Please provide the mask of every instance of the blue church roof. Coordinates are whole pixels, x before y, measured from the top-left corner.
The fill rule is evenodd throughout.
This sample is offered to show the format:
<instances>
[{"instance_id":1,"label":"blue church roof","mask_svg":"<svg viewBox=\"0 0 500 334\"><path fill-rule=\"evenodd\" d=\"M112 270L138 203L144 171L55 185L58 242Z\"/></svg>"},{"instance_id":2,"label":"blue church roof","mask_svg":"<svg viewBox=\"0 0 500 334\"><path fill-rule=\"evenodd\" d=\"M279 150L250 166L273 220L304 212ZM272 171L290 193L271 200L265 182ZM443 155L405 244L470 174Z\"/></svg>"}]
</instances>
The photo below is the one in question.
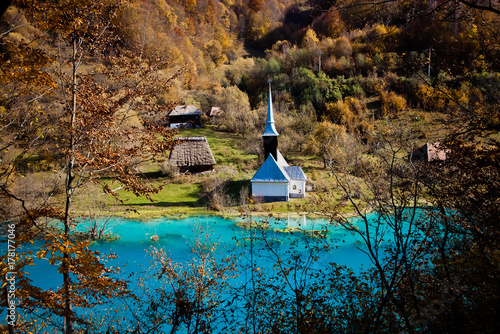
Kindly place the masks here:
<instances>
[{"instance_id":1,"label":"blue church roof","mask_svg":"<svg viewBox=\"0 0 500 334\"><path fill-rule=\"evenodd\" d=\"M281 182L285 183L289 182L289 178L287 174L278 164L271 154L269 154L268 157L256 173L250 182Z\"/></svg>"},{"instance_id":2,"label":"blue church roof","mask_svg":"<svg viewBox=\"0 0 500 334\"><path fill-rule=\"evenodd\" d=\"M270 154L266 160L259 169L254 176L250 182L289 182L290 180L305 181L308 179L300 166L289 166L278 151L279 156L281 159L280 163L285 163L282 165L274 159L274 157Z\"/></svg>"},{"instance_id":3,"label":"blue church roof","mask_svg":"<svg viewBox=\"0 0 500 334\"><path fill-rule=\"evenodd\" d=\"M283 168L292 180L302 181L306 181L307 179L306 175L305 174L300 166L285 166Z\"/></svg>"}]
</instances>

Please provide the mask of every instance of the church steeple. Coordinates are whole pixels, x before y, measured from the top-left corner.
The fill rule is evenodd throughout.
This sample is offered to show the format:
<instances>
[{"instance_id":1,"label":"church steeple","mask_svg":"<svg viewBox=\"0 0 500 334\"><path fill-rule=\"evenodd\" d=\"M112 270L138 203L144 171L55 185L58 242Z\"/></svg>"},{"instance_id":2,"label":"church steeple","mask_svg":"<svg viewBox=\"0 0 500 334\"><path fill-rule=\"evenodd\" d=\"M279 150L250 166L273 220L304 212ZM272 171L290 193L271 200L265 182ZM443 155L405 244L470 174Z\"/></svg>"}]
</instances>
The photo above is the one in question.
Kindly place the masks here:
<instances>
[{"instance_id":1,"label":"church steeple","mask_svg":"<svg viewBox=\"0 0 500 334\"><path fill-rule=\"evenodd\" d=\"M271 153L276 161L278 159L277 155L278 137L278 132L276 131L274 118L273 113L272 101L271 86L271 80L269 80L268 107L267 112L267 116L266 127L264 132L262 136L264 144L264 152L265 154L264 159L267 159L268 155Z\"/></svg>"},{"instance_id":2,"label":"church steeple","mask_svg":"<svg viewBox=\"0 0 500 334\"><path fill-rule=\"evenodd\" d=\"M275 123L273 113L272 99L271 88L271 81L270 79L268 80L269 84L268 101L267 116L266 127L263 136L278 136L278 134L275 127Z\"/></svg>"}]
</instances>

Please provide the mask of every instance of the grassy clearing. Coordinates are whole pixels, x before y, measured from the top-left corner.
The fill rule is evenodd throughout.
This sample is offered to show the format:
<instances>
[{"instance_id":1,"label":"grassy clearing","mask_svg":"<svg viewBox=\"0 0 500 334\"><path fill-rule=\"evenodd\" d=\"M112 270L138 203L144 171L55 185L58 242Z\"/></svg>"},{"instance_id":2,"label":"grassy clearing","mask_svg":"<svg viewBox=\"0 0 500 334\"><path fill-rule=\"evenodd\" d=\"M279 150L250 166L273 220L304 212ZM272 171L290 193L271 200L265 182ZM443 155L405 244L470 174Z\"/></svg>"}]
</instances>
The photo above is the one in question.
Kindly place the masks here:
<instances>
[{"instance_id":1,"label":"grassy clearing","mask_svg":"<svg viewBox=\"0 0 500 334\"><path fill-rule=\"evenodd\" d=\"M234 174L226 189L227 193L232 199L223 210L222 214L237 215L241 204L240 192L251 185L249 181L260 165L256 162L259 156L247 154L239 147L241 137L229 133L217 132L211 125L204 128L182 130L179 136L202 136L206 137L217 162L216 173L211 175L186 175L176 176L171 179L160 177L151 181L155 185L164 184L163 189L152 197L155 202L151 202L144 197L136 197L132 194L120 193L120 199L125 201L125 205L115 205L113 211L121 215L134 218L145 219L152 217L167 215L181 215L214 214L221 213L207 210L207 200L203 195L203 182L229 170ZM247 204L250 211L259 214L270 214L285 215L290 213L309 212L319 213L326 209L339 208L343 213L353 209L346 204L339 207L339 203L345 202L330 171L324 168L321 159L312 156L292 155L288 161L293 165L300 165L311 180L314 171L317 178L317 192L309 193L305 199L292 199L288 202L262 203ZM155 169L155 165L150 165L148 169L152 173ZM140 214L130 211L131 209L137 210ZM254 162L249 169L249 161Z\"/></svg>"},{"instance_id":2,"label":"grassy clearing","mask_svg":"<svg viewBox=\"0 0 500 334\"><path fill-rule=\"evenodd\" d=\"M193 182L191 178L188 183L181 180L173 182L161 178L149 181L155 186L162 186L162 188L158 193L151 196L153 202L144 196L137 197L132 193L122 190L118 190L118 198L123 201L123 204L115 201L114 198L110 204L110 211L119 216L123 216L131 218L140 218L144 219L167 215L202 214L206 213L206 202L202 195L202 186L200 182Z\"/></svg>"},{"instance_id":3,"label":"grassy clearing","mask_svg":"<svg viewBox=\"0 0 500 334\"><path fill-rule=\"evenodd\" d=\"M236 135L229 133L215 131L214 126L210 125L203 128L189 129L183 130L180 134L180 136L201 136L206 137L216 161L218 165L233 165L238 166L247 161L259 159L257 155L246 154L243 150L238 147L241 140L241 136Z\"/></svg>"}]
</instances>

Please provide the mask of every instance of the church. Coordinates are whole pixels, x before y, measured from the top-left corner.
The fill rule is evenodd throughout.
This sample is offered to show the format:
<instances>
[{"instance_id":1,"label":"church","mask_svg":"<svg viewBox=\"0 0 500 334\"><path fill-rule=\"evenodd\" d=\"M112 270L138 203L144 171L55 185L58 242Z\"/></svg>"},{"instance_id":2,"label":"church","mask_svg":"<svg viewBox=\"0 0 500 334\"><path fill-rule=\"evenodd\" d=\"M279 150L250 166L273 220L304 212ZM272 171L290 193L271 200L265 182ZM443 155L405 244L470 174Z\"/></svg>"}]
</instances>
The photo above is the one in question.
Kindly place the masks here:
<instances>
[{"instance_id":1,"label":"church","mask_svg":"<svg viewBox=\"0 0 500 334\"><path fill-rule=\"evenodd\" d=\"M305 174L299 166L290 166L285 160L278 149L278 132L276 131L273 113L271 90L271 84L269 80L269 91L266 126L265 130L262 136L263 140L265 161L255 174L251 181L252 191L252 197L264 202L283 201L287 201L291 198L301 198L305 197L306 191L306 182L307 178Z\"/></svg>"}]
</instances>

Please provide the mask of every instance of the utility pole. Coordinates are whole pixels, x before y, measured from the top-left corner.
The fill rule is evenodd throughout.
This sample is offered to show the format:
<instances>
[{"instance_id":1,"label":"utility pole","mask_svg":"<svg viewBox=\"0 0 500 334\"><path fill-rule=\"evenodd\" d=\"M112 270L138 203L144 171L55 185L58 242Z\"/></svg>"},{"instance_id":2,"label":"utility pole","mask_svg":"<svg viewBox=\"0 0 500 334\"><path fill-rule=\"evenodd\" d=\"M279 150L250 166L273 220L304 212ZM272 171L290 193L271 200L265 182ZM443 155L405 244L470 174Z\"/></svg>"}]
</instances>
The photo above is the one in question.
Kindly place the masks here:
<instances>
[{"instance_id":1,"label":"utility pole","mask_svg":"<svg viewBox=\"0 0 500 334\"><path fill-rule=\"evenodd\" d=\"M430 77L431 65L431 57L432 51L433 51L435 50L430 47L428 47L430 48L424 51L428 51L428 77Z\"/></svg>"},{"instance_id":2,"label":"utility pole","mask_svg":"<svg viewBox=\"0 0 500 334\"><path fill-rule=\"evenodd\" d=\"M318 74L321 73L321 55L324 53L320 51L318 52L317 53L319 57L318 70Z\"/></svg>"}]
</instances>

